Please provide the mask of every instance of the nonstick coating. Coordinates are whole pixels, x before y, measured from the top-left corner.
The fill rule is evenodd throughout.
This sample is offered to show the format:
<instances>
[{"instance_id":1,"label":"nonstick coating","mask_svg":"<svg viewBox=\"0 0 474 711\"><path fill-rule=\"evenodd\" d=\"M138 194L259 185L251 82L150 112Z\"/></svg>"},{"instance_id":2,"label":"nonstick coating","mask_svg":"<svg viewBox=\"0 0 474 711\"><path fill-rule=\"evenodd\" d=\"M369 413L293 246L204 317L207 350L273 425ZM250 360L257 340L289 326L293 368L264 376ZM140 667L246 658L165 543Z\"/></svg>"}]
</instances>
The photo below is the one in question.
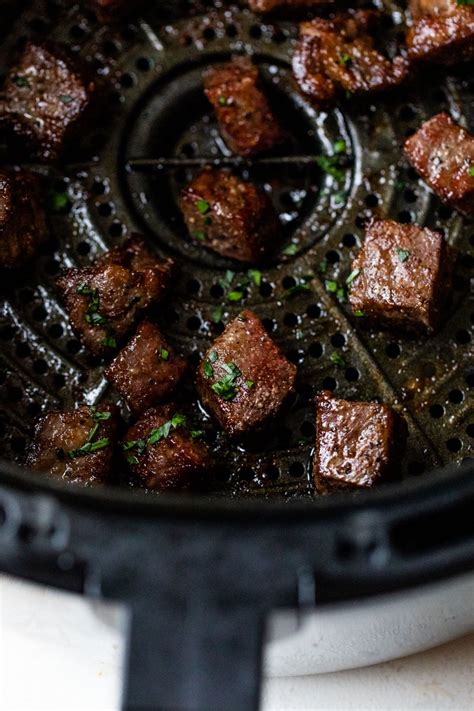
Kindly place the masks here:
<instances>
[{"instance_id":1,"label":"nonstick coating","mask_svg":"<svg viewBox=\"0 0 474 711\"><path fill-rule=\"evenodd\" d=\"M285 18L261 21L245 9L222 2L206 9L184 3L147 3L140 18L111 29L67 1L32 3L0 41L0 72L4 72L28 37L62 41L89 66L99 85L99 112L58 167L28 166L43 176L48 194L68 192L69 206L65 211L50 211L52 241L29 268L2 277L0 393L1 457L21 462L37 415L59 407L69 407L83 398L90 404L117 398L102 376L103 366L92 362L73 334L53 284L61 268L87 265L98 255L136 231L144 233L160 254L176 256L182 272L169 302L156 317L174 343L196 364L209 344L243 305L254 310L299 370L296 396L266 436L231 446L193 402L192 409L204 422L207 439L222 465L208 486L211 494L302 498L312 497L311 458L314 441L314 393L323 387L350 399L380 399L403 411L409 426L408 448L400 464L402 477L418 476L443 464L462 461L472 454L473 424L469 398L474 379L471 338L472 306L469 293L474 237L474 222L443 205L421 182L403 158L402 143L425 119L444 109L474 131L474 85L471 66L445 72L431 69L390 95L347 101L331 112L317 112L298 93L291 77L290 64L298 24ZM326 278L344 284L362 240L364 220L374 214L441 230L458 253L453 288L444 324L438 334L429 338L365 328L324 286ZM262 267L262 284L249 283L241 303L227 302L226 269L236 271L235 285L247 270L189 243L176 201L181 186L199 170L201 157L232 164L237 173L258 183L270 194L281 217L285 235L282 246L295 245ZM260 68L268 93L290 136L288 143L271 164L234 162L220 139L213 115L203 95L201 77L203 68L235 53L251 53ZM315 159L343 138L348 149L339 186L318 167ZM167 158L156 171L129 169L132 158ZM385 3L393 9L394 27L388 29L395 42L402 18L397 3ZM2 13L20 7L15 3L2 3ZM180 398L195 397L189 382ZM0 146L0 162L9 162L7 149ZM133 486L124 471L121 483ZM311 288L293 289L309 281Z\"/></svg>"}]
</instances>

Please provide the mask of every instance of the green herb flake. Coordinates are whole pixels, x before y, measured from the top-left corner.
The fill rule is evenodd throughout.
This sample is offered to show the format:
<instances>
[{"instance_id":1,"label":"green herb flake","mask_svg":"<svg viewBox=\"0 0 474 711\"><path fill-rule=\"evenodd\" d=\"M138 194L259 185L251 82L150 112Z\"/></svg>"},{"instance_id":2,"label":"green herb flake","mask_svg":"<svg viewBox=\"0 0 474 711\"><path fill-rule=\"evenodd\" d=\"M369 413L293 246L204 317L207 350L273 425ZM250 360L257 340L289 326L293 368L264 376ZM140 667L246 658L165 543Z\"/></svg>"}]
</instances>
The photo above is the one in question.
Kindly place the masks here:
<instances>
[{"instance_id":1,"label":"green herb flake","mask_svg":"<svg viewBox=\"0 0 474 711\"><path fill-rule=\"evenodd\" d=\"M346 280L346 285L350 285L357 279L360 274L360 269L354 269L350 274Z\"/></svg>"},{"instance_id":2,"label":"green herb flake","mask_svg":"<svg viewBox=\"0 0 474 711\"><path fill-rule=\"evenodd\" d=\"M357 317L364 317L366 315L364 311L362 310L355 310L354 312L354 316Z\"/></svg>"},{"instance_id":3,"label":"green herb flake","mask_svg":"<svg viewBox=\"0 0 474 711\"><path fill-rule=\"evenodd\" d=\"M208 379L212 378L214 375L214 370L210 362L209 361L205 361L203 365L203 370L204 376Z\"/></svg>"},{"instance_id":4,"label":"green herb flake","mask_svg":"<svg viewBox=\"0 0 474 711\"><path fill-rule=\"evenodd\" d=\"M254 269L250 269L247 273L250 280L254 282L254 284L258 287L260 287L262 280L262 272L258 270Z\"/></svg>"},{"instance_id":5,"label":"green herb flake","mask_svg":"<svg viewBox=\"0 0 474 711\"><path fill-rule=\"evenodd\" d=\"M292 243L288 245L282 250L282 254L288 256L294 256L297 252L298 248L296 244Z\"/></svg>"},{"instance_id":6,"label":"green herb flake","mask_svg":"<svg viewBox=\"0 0 474 711\"><path fill-rule=\"evenodd\" d=\"M473 177L474 179L474 166L471 166L469 169L469 173L470 177Z\"/></svg>"},{"instance_id":7,"label":"green herb flake","mask_svg":"<svg viewBox=\"0 0 474 711\"><path fill-rule=\"evenodd\" d=\"M221 322L222 320L224 310L222 306L218 306L212 313L211 317L213 322L217 324Z\"/></svg>"},{"instance_id":8,"label":"green herb flake","mask_svg":"<svg viewBox=\"0 0 474 711\"><path fill-rule=\"evenodd\" d=\"M172 430L182 426L186 424L186 417L182 414L178 413L173 416L173 418L166 422L161 426L151 431L150 435L146 441L146 445L148 446L156 444L162 440L167 438Z\"/></svg>"},{"instance_id":9,"label":"green herb flake","mask_svg":"<svg viewBox=\"0 0 474 711\"><path fill-rule=\"evenodd\" d=\"M253 388L255 384L255 382L251 380L246 380L245 383L246 386L249 390Z\"/></svg>"},{"instance_id":10,"label":"green herb flake","mask_svg":"<svg viewBox=\"0 0 474 711\"><path fill-rule=\"evenodd\" d=\"M347 66L351 64L352 63L352 59L350 55L348 53L344 52L340 54L339 60L339 64L342 66Z\"/></svg>"},{"instance_id":11,"label":"green herb flake","mask_svg":"<svg viewBox=\"0 0 474 711\"><path fill-rule=\"evenodd\" d=\"M218 101L221 106L226 106L227 104L227 98L223 95L219 97Z\"/></svg>"},{"instance_id":12,"label":"green herb flake","mask_svg":"<svg viewBox=\"0 0 474 711\"><path fill-rule=\"evenodd\" d=\"M218 355L217 351L214 350L209 353L209 360L211 363L215 363L218 359Z\"/></svg>"},{"instance_id":13,"label":"green herb flake","mask_svg":"<svg viewBox=\"0 0 474 711\"><path fill-rule=\"evenodd\" d=\"M338 288L336 292L336 297L340 303L345 303L347 300L347 291L345 286L338 287Z\"/></svg>"},{"instance_id":14,"label":"green herb flake","mask_svg":"<svg viewBox=\"0 0 474 711\"><path fill-rule=\"evenodd\" d=\"M201 231L196 231L198 232L194 232L193 235L197 240L201 241L205 241L206 237L206 236L205 232Z\"/></svg>"},{"instance_id":15,"label":"green herb flake","mask_svg":"<svg viewBox=\"0 0 474 711\"><path fill-rule=\"evenodd\" d=\"M193 439L197 439L203 437L205 433L204 430L191 430L190 433L191 438Z\"/></svg>"},{"instance_id":16,"label":"green herb flake","mask_svg":"<svg viewBox=\"0 0 474 711\"><path fill-rule=\"evenodd\" d=\"M285 290L284 295L285 298L291 298L301 293L311 291L311 287L305 283L300 283L302 284L297 284Z\"/></svg>"},{"instance_id":17,"label":"green herb flake","mask_svg":"<svg viewBox=\"0 0 474 711\"><path fill-rule=\"evenodd\" d=\"M100 439L95 442L87 441L83 446L68 452L68 456L73 459L92 453L96 452L106 447L110 444L110 439L106 437Z\"/></svg>"},{"instance_id":18,"label":"green herb flake","mask_svg":"<svg viewBox=\"0 0 474 711\"><path fill-rule=\"evenodd\" d=\"M93 408L91 408L91 416L94 421L98 422L102 421L106 421L110 419L112 413L107 411L97 411Z\"/></svg>"},{"instance_id":19,"label":"green herb flake","mask_svg":"<svg viewBox=\"0 0 474 711\"><path fill-rule=\"evenodd\" d=\"M334 178L338 182L343 182L345 177L345 173L339 166L339 156L327 156L323 155L317 157L316 161L319 167L326 173Z\"/></svg>"},{"instance_id":20,"label":"green herb flake","mask_svg":"<svg viewBox=\"0 0 474 711\"><path fill-rule=\"evenodd\" d=\"M241 301L244 295L242 291L238 290L232 290L227 294L227 298L229 302L236 302Z\"/></svg>"},{"instance_id":21,"label":"green herb flake","mask_svg":"<svg viewBox=\"0 0 474 711\"><path fill-rule=\"evenodd\" d=\"M21 88L31 88L31 84L30 83L26 77L20 75L16 75L12 80L15 85Z\"/></svg>"},{"instance_id":22,"label":"green herb flake","mask_svg":"<svg viewBox=\"0 0 474 711\"><path fill-rule=\"evenodd\" d=\"M167 348L160 347L159 355L162 360L167 361L169 360L170 354L169 350L165 349Z\"/></svg>"},{"instance_id":23,"label":"green herb flake","mask_svg":"<svg viewBox=\"0 0 474 711\"><path fill-rule=\"evenodd\" d=\"M117 342L115 337L110 335L108 335L103 339L102 343L105 347L112 348L116 348L117 346Z\"/></svg>"},{"instance_id":24,"label":"green herb flake","mask_svg":"<svg viewBox=\"0 0 474 711\"><path fill-rule=\"evenodd\" d=\"M338 284L336 281L332 280L326 280L325 283L325 289L330 293L336 293L338 289Z\"/></svg>"},{"instance_id":25,"label":"green herb flake","mask_svg":"<svg viewBox=\"0 0 474 711\"><path fill-rule=\"evenodd\" d=\"M326 258L322 260L319 265L319 272L323 274L324 274L327 272L328 266L328 262Z\"/></svg>"},{"instance_id":26,"label":"green herb flake","mask_svg":"<svg viewBox=\"0 0 474 711\"><path fill-rule=\"evenodd\" d=\"M227 372L223 378L212 385L212 390L222 399L228 401L233 399L237 393L237 389L235 383L236 379L241 375L241 372L237 365L231 362L223 365L223 369Z\"/></svg>"},{"instance_id":27,"label":"green herb flake","mask_svg":"<svg viewBox=\"0 0 474 711\"><path fill-rule=\"evenodd\" d=\"M205 215L210 209L210 203L203 199L198 199L196 203L196 207L199 213L203 215Z\"/></svg>"},{"instance_id":28,"label":"green herb flake","mask_svg":"<svg viewBox=\"0 0 474 711\"><path fill-rule=\"evenodd\" d=\"M140 463L136 455L130 454L131 455L127 455L126 459L129 465L137 465Z\"/></svg>"},{"instance_id":29,"label":"green herb flake","mask_svg":"<svg viewBox=\"0 0 474 711\"><path fill-rule=\"evenodd\" d=\"M71 104L73 101L73 97L69 95L60 95L59 99L62 100L60 101L66 105L67 105Z\"/></svg>"},{"instance_id":30,"label":"green herb flake","mask_svg":"<svg viewBox=\"0 0 474 711\"><path fill-rule=\"evenodd\" d=\"M338 352L335 352L331 353L330 358L331 362L335 364L338 367L345 368L346 366L346 362L344 358Z\"/></svg>"},{"instance_id":31,"label":"green herb flake","mask_svg":"<svg viewBox=\"0 0 474 711\"><path fill-rule=\"evenodd\" d=\"M347 145L345 140L341 139L339 140L338 140L334 143L333 148L335 154L341 154L346 153L347 149Z\"/></svg>"},{"instance_id":32,"label":"green herb flake","mask_svg":"<svg viewBox=\"0 0 474 711\"><path fill-rule=\"evenodd\" d=\"M52 211L59 213L65 211L69 205L69 198L67 192L60 192L52 191L50 194L50 204Z\"/></svg>"},{"instance_id":33,"label":"green herb flake","mask_svg":"<svg viewBox=\"0 0 474 711\"><path fill-rule=\"evenodd\" d=\"M400 249L402 248L397 248L397 252L399 260L403 263L407 261L408 260L410 256L410 252L408 250Z\"/></svg>"},{"instance_id":34,"label":"green herb flake","mask_svg":"<svg viewBox=\"0 0 474 711\"><path fill-rule=\"evenodd\" d=\"M474 0L457 0L457 5L460 6L470 6L474 5Z\"/></svg>"}]
</instances>

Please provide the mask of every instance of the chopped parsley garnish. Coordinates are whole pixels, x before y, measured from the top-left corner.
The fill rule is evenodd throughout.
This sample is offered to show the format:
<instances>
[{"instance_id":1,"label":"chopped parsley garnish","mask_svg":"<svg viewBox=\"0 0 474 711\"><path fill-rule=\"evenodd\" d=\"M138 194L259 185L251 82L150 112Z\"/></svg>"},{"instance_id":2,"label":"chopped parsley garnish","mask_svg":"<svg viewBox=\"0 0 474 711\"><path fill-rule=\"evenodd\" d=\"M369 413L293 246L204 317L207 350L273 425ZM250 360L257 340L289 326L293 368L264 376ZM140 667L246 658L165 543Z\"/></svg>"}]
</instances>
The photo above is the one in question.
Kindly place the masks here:
<instances>
[{"instance_id":1,"label":"chopped parsley garnish","mask_svg":"<svg viewBox=\"0 0 474 711\"><path fill-rule=\"evenodd\" d=\"M222 366L226 373L226 375L218 381L212 385L212 390L220 397L225 400L231 400L237 395L237 389L235 383L236 379L241 375L241 372L237 366L233 363L227 363Z\"/></svg>"},{"instance_id":2,"label":"chopped parsley garnish","mask_svg":"<svg viewBox=\"0 0 474 711\"><path fill-rule=\"evenodd\" d=\"M90 414L94 423L87 436L86 442L80 447L72 450L67 453L70 458L73 459L98 451L106 447L110 444L110 440L106 437L93 441L99 429L101 422L111 418L111 412L103 411L97 411L94 407L90 407Z\"/></svg>"},{"instance_id":3,"label":"chopped parsley garnish","mask_svg":"<svg viewBox=\"0 0 474 711\"><path fill-rule=\"evenodd\" d=\"M214 375L214 370L210 362L209 361L205 361L203 365L203 370L204 376L208 379L212 378Z\"/></svg>"},{"instance_id":4,"label":"chopped parsley garnish","mask_svg":"<svg viewBox=\"0 0 474 711\"><path fill-rule=\"evenodd\" d=\"M63 103L67 105L73 102L73 97L69 95L62 95L59 97L62 102Z\"/></svg>"},{"instance_id":5,"label":"chopped parsley garnish","mask_svg":"<svg viewBox=\"0 0 474 711\"><path fill-rule=\"evenodd\" d=\"M346 280L346 285L350 285L357 279L360 274L360 269L354 269L351 273Z\"/></svg>"},{"instance_id":6,"label":"chopped parsley garnish","mask_svg":"<svg viewBox=\"0 0 474 711\"><path fill-rule=\"evenodd\" d=\"M460 6L469 6L474 5L474 0L457 0L457 5Z\"/></svg>"},{"instance_id":7,"label":"chopped parsley garnish","mask_svg":"<svg viewBox=\"0 0 474 711\"><path fill-rule=\"evenodd\" d=\"M239 290L231 290L227 295L228 301L231 302L236 302L240 301L243 297L244 295L243 291Z\"/></svg>"},{"instance_id":8,"label":"chopped parsley garnish","mask_svg":"<svg viewBox=\"0 0 474 711\"><path fill-rule=\"evenodd\" d=\"M91 411L91 416L93 420L97 422L109 420L111 417L111 412L105 411L99 411L95 410L92 406Z\"/></svg>"},{"instance_id":9,"label":"chopped parsley garnish","mask_svg":"<svg viewBox=\"0 0 474 711\"><path fill-rule=\"evenodd\" d=\"M93 327L104 327L106 331L106 334L102 342L105 347L116 348L116 340L113 334L113 330L108 321L99 311L100 305L100 298L98 289L92 289L83 283L75 290L78 294L89 297L89 302L85 318L86 322Z\"/></svg>"},{"instance_id":10,"label":"chopped parsley garnish","mask_svg":"<svg viewBox=\"0 0 474 711\"><path fill-rule=\"evenodd\" d=\"M294 256L297 252L298 248L296 244L292 243L288 245L282 250L282 254L288 256Z\"/></svg>"},{"instance_id":11,"label":"chopped parsley garnish","mask_svg":"<svg viewBox=\"0 0 474 711\"><path fill-rule=\"evenodd\" d=\"M218 100L220 105L222 106L226 106L227 104L227 99L224 95L220 96Z\"/></svg>"},{"instance_id":12,"label":"chopped parsley garnish","mask_svg":"<svg viewBox=\"0 0 474 711\"><path fill-rule=\"evenodd\" d=\"M330 293L335 294L339 302L344 303L347 299L347 286L340 286L337 281L333 280L325 280L325 289Z\"/></svg>"},{"instance_id":13,"label":"chopped parsley garnish","mask_svg":"<svg viewBox=\"0 0 474 711\"><path fill-rule=\"evenodd\" d=\"M474 166L471 166L469 169L469 173L470 177L474 177Z\"/></svg>"},{"instance_id":14,"label":"chopped parsley garnish","mask_svg":"<svg viewBox=\"0 0 474 711\"><path fill-rule=\"evenodd\" d=\"M206 239L206 235L205 232L202 231L198 231L193 233L194 237L200 241L204 241Z\"/></svg>"},{"instance_id":15,"label":"chopped parsley garnish","mask_svg":"<svg viewBox=\"0 0 474 711\"><path fill-rule=\"evenodd\" d=\"M173 418L166 422L161 426L153 430L150 434L146 442L147 446L155 444L169 436L171 429L175 429L182 426L186 424L186 417L182 414L178 413L173 416Z\"/></svg>"},{"instance_id":16,"label":"chopped parsley garnish","mask_svg":"<svg viewBox=\"0 0 474 711\"><path fill-rule=\"evenodd\" d=\"M323 274L324 274L327 272L328 266L328 262L326 258L325 258L320 262L319 267L319 272Z\"/></svg>"},{"instance_id":17,"label":"chopped parsley garnish","mask_svg":"<svg viewBox=\"0 0 474 711\"><path fill-rule=\"evenodd\" d=\"M354 316L358 317L362 317L365 316L365 312L362 310L355 310L354 312Z\"/></svg>"},{"instance_id":18,"label":"chopped parsley garnish","mask_svg":"<svg viewBox=\"0 0 474 711\"><path fill-rule=\"evenodd\" d=\"M31 88L31 85L27 78L23 76L17 75L12 79L12 80L15 85L21 88Z\"/></svg>"},{"instance_id":19,"label":"chopped parsley garnish","mask_svg":"<svg viewBox=\"0 0 474 711\"><path fill-rule=\"evenodd\" d=\"M218 306L212 313L211 317L214 323L220 323L222 320L224 310L223 306Z\"/></svg>"},{"instance_id":20,"label":"chopped parsley garnish","mask_svg":"<svg viewBox=\"0 0 474 711\"><path fill-rule=\"evenodd\" d=\"M217 351L214 350L209 353L209 360L211 363L215 363L218 359L218 355Z\"/></svg>"},{"instance_id":21,"label":"chopped parsley garnish","mask_svg":"<svg viewBox=\"0 0 474 711\"><path fill-rule=\"evenodd\" d=\"M338 182L342 182L345 177L344 171L340 169L339 162L339 156L327 156L323 155L317 157L316 161L320 168L326 173L334 178Z\"/></svg>"},{"instance_id":22,"label":"chopped parsley garnish","mask_svg":"<svg viewBox=\"0 0 474 711\"><path fill-rule=\"evenodd\" d=\"M50 203L51 209L55 212L62 212L66 210L69 204L69 198L67 192L60 192L52 191L50 194Z\"/></svg>"},{"instance_id":23,"label":"chopped parsley garnish","mask_svg":"<svg viewBox=\"0 0 474 711\"><path fill-rule=\"evenodd\" d=\"M200 438L205 434L204 430L191 430L190 433L191 438L194 439Z\"/></svg>"},{"instance_id":24,"label":"chopped parsley garnish","mask_svg":"<svg viewBox=\"0 0 474 711\"><path fill-rule=\"evenodd\" d=\"M196 207L199 213L203 215L205 215L210 209L210 203L203 199L198 199L196 203Z\"/></svg>"},{"instance_id":25,"label":"chopped parsley garnish","mask_svg":"<svg viewBox=\"0 0 474 711\"><path fill-rule=\"evenodd\" d=\"M247 388L248 389L252 389L254 387L255 383L255 382L251 380L247 380L246 379L245 384Z\"/></svg>"},{"instance_id":26,"label":"chopped parsley garnish","mask_svg":"<svg viewBox=\"0 0 474 711\"><path fill-rule=\"evenodd\" d=\"M325 282L325 286L326 290L330 293L336 293L338 289L338 284L336 281L332 280L326 280Z\"/></svg>"},{"instance_id":27,"label":"chopped parsley garnish","mask_svg":"<svg viewBox=\"0 0 474 711\"><path fill-rule=\"evenodd\" d=\"M340 54L339 63L343 66L347 66L351 64L352 63L352 59L350 55L348 53L344 52Z\"/></svg>"},{"instance_id":28,"label":"chopped parsley garnish","mask_svg":"<svg viewBox=\"0 0 474 711\"><path fill-rule=\"evenodd\" d=\"M301 283L293 286L285 290L284 295L285 298L291 298L295 296L300 293L305 292L311 291L311 287L306 283Z\"/></svg>"},{"instance_id":29,"label":"chopped parsley garnish","mask_svg":"<svg viewBox=\"0 0 474 711\"><path fill-rule=\"evenodd\" d=\"M333 352L330 356L330 360L337 366L343 368L347 367L346 366L346 362L344 358L337 352Z\"/></svg>"},{"instance_id":30,"label":"chopped parsley garnish","mask_svg":"<svg viewBox=\"0 0 474 711\"><path fill-rule=\"evenodd\" d=\"M170 354L169 350L166 349L162 347L160 347L159 355L162 360L167 361L169 358Z\"/></svg>"},{"instance_id":31,"label":"chopped parsley garnish","mask_svg":"<svg viewBox=\"0 0 474 711\"><path fill-rule=\"evenodd\" d=\"M347 149L347 145L345 140L341 139L335 142L333 147L335 155L336 154L346 153Z\"/></svg>"},{"instance_id":32,"label":"chopped parsley garnish","mask_svg":"<svg viewBox=\"0 0 474 711\"><path fill-rule=\"evenodd\" d=\"M410 252L408 250L400 249L402 248L397 248L397 252L400 262L404 263L404 262L408 260L410 256Z\"/></svg>"},{"instance_id":33,"label":"chopped parsley garnish","mask_svg":"<svg viewBox=\"0 0 474 711\"><path fill-rule=\"evenodd\" d=\"M347 192L342 190L337 192L333 195L334 202L337 206L345 202L347 196Z\"/></svg>"},{"instance_id":34,"label":"chopped parsley garnish","mask_svg":"<svg viewBox=\"0 0 474 711\"><path fill-rule=\"evenodd\" d=\"M262 279L262 275L261 271L254 269L250 269L247 273L250 280L252 280L257 287L261 286Z\"/></svg>"}]
</instances>

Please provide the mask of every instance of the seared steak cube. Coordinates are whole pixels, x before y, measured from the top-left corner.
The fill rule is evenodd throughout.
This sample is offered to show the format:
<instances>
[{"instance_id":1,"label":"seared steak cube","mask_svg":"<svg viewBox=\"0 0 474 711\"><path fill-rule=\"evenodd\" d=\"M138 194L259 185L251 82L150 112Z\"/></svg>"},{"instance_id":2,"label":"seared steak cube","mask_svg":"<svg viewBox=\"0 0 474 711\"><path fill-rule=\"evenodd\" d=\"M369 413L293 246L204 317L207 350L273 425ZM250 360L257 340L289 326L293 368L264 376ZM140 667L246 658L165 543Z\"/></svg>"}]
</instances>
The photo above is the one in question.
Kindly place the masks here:
<instances>
[{"instance_id":1,"label":"seared steak cube","mask_svg":"<svg viewBox=\"0 0 474 711\"><path fill-rule=\"evenodd\" d=\"M293 71L301 90L317 103L324 104L332 102L337 99L339 93L360 94L381 90L400 84L407 77L408 63L401 55L391 61L384 57L374 46L374 29L378 24L378 14L372 11L360 11L352 14L341 14L329 19L318 18L300 25L300 38L293 60Z\"/></svg>"},{"instance_id":2,"label":"seared steak cube","mask_svg":"<svg viewBox=\"0 0 474 711\"><path fill-rule=\"evenodd\" d=\"M173 268L172 260L162 261L150 252L141 238L133 237L124 245L108 252L92 266L79 269L69 269L58 278L57 284L65 302L73 328L87 349L96 357L111 353L136 323L139 317L160 300L168 288Z\"/></svg>"},{"instance_id":3,"label":"seared steak cube","mask_svg":"<svg viewBox=\"0 0 474 711\"><path fill-rule=\"evenodd\" d=\"M253 185L223 171L217 170L205 170L182 191L181 206L186 224L192 239L223 256L246 262L258 262L270 251L276 247L281 232L278 217L268 196Z\"/></svg>"},{"instance_id":4,"label":"seared steak cube","mask_svg":"<svg viewBox=\"0 0 474 711\"><path fill-rule=\"evenodd\" d=\"M404 150L409 161L429 187L445 201L461 212L467 215L474 213L474 136L454 122L447 113L440 113L424 123L418 131L406 141Z\"/></svg>"},{"instance_id":5,"label":"seared steak cube","mask_svg":"<svg viewBox=\"0 0 474 711\"><path fill-rule=\"evenodd\" d=\"M336 398L330 392L324 391L316 396L316 441L313 468L313 473L316 489L320 493L328 493L332 490L342 488L361 489L368 488L393 475L396 456L405 434L404 422L389 406L372 402L354 402Z\"/></svg>"},{"instance_id":6,"label":"seared steak cube","mask_svg":"<svg viewBox=\"0 0 474 711\"><path fill-rule=\"evenodd\" d=\"M335 0L248 0L249 8L255 12L269 12L279 8L287 9L300 8L304 7L309 8L315 8L329 6L334 4Z\"/></svg>"},{"instance_id":7,"label":"seared steak cube","mask_svg":"<svg viewBox=\"0 0 474 711\"><path fill-rule=\"evenodd\" d=\"M283 140L283 132L260 85L258 69L248 57L238 57L225 64L210 68L204 75L205 92L215 111L221 133L229 147L233 152L245 157L249 157L272 149Z\"/></svg>"},{"instance_id":8,"label":"seared steak cube","mask_svg":"<svg viewBox=\"0 0 474 711\"><path fill-rule=\"evenodd\" d=\"M371 320L384 324L410 330L433 331L438 324L443 300L449 290L449 269L446 243L439 233L413 225L399 224L393 221L373 219L368 227L363 247L353 263L352 280L349 297L354 312L361 312Z\"/></svg>"},{"instance_id":9,"label":"seared steak cube","mask_svg":"<svg viewBox=\"0 0 474 711\"><path fill-rule=\"evenodd\" d=\"M184 415L173 404L148 410L135 425L128 430L126 440L121 444L135 477L146 487L155 490L187 489L200 484L204 476L214 465L207 447L196 435Z\"/></svg>"},{"instance_id":10,"label":"seared steak cube","mask_svg":"<svg viewBox=\"0 0 474 711\"><path fill-rule=\"evenodd\" d=\"M185 360L176 354L155 325L149 322L143 322L138 328L134 336L105 371L106 377L127 401L133 413L138 414L168 399L186 371L187 365Z\"/></svg>"},{"instance_id":11,"label":"seared steak cube","mask_svg":"<svg viewBox=\"0 0 474 711\"><path fill-rule=\"evenodd\" d=\"M0 266L10 268L19 266L34 256L39 245L46 240L47 233L46 216L41 203L38 181L36 177L24 172L2 172L0 174Z\"/></svg>"},{"instance_id":12,"label":"seared steak cube","mask_svg":"<svg viewBox=\"0 0 474 711\"><path fill-rule=\"evenodd\" d=\"M89 104L94 85L86 81L76 70L62 48L29 42L26 47L18 63L7 76L0 99L0 127L6 127L19 142L25 142L38 160L48 162L56 160L61 152L67 136Z\"/></svg>"},{"instance_id":13,"label":"seared steak cube","mask_svg":"<svg viewBox=\"0 0 474 711\"><path fill-rule=\"evenodd\" d=\"M296 374L296 367L287 360L278 347L267 334L259 318L250 311L246 310L228 324L222 335L216 339L204 357L198 369L197 389L203 404L212 414L222 427L232 436L238 436L260 427L277 414L287 396L292 392Z\"/></svg>"},{"instance_id":14,"label":"seared steak cube","mask_svg":"<svg viewBox=\"0 0 474 711\"><path fill-rule=\"evenodd\" d=\"M26 464L30 468L67 481L89 485L108 482L113 478L114 472L113 465L117 441L118 413L116 406L102 405L96 408L82 406L70 411L58 411L52 412L41 418L36 427L34 438L27 457Z\"/></svg>"},{"instance_id":15,"label":"seared steak cube","mask_svg":"<svg viewBox=\"0 0 474 711\"><path fill-rule=\"evenodd\" d=\"M411 5L412 14L415 20L407 35L408 56L412 60L418 60L449 64L453 64L474 59L474 7L452 0L436 0L432 3L425 0L416 0Z\"/></svg>"}]
</instances>

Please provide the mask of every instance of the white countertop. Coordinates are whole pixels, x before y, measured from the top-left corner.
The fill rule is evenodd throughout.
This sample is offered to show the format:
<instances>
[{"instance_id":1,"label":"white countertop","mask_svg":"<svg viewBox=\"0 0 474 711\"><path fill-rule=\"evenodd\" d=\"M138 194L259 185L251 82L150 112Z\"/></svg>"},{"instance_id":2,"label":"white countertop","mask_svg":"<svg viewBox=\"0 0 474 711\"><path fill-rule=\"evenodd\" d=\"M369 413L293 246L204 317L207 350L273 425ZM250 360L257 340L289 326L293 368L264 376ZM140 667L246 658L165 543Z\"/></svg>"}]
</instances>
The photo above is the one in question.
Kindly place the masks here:
<instances>
[{"instance_id":1,"label":"white countertop","mask_svg":"<svg viewBox=\"0 0 474 711\"><path fill-rule=\"evenodd\" d=\"M0 576L0 711L119 711L120 679L123 639L111 621L117 622L119 612L100 607L94 612L80 598L17 582ZM418 655L364 669L313 676L266 680L263 699L263 711L397 711L450 709L454 711L472 711L474 707L474 634L462 639ZM94 637L93 631L98 629L101 635Z\"/></svg>"}]
</instances>

